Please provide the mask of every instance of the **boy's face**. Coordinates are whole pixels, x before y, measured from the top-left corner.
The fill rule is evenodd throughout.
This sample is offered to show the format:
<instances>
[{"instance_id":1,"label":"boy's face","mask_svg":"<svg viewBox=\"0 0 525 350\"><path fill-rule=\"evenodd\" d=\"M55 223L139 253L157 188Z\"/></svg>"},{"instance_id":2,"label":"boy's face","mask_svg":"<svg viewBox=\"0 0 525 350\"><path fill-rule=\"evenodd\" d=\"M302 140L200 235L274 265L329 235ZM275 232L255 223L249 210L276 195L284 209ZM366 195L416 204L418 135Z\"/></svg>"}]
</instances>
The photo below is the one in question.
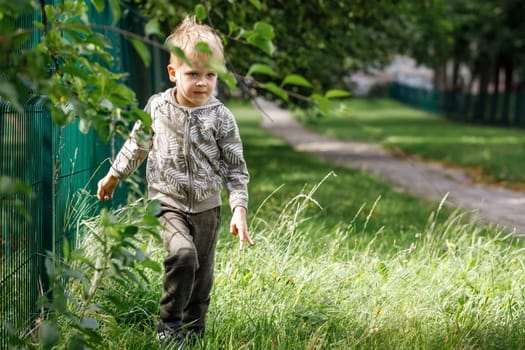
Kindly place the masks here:
<instances>
[{"instance_id":1,"label":"boy's face","mask_svg":"<svg viewBox=\"0 0 525 350\"><path fill-rule=\"evenodd\" d=\"M209 67L206 66L206 62L193 61L191 67L184 62L180 65L168 64L168 70L170 81L176 83L176 98L178 103L183 106L190 107L195 107L204 105L213 93L217 82L217 73Z\"/></svg>"}]
</instances>

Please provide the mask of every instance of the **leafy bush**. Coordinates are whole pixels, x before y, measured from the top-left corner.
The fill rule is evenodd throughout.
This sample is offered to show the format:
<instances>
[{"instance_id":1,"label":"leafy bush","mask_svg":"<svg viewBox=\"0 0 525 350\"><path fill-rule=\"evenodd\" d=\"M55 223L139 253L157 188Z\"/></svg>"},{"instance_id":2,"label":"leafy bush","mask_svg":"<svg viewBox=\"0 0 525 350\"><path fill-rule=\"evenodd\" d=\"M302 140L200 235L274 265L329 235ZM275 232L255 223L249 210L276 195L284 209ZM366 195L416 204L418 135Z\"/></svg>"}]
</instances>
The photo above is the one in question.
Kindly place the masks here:
<instances>
[{"instance_id":1,"label":"leafy bush","mask_svg":"<svg viewBox=\"0 0 525 350\"><path fill-rule=\"evenodd\" d=\"M69 349L102 348L105 340L100 331L109 325L113 327L119 324L132 313L129 308L130 302L118 294L118 288L136 293L149 290L151 273L160 272L161 267L150 255L151 243L160 240L156 229L159 224L156 216L160 213L160 205L157 201L148 202L142 199L130 203L126 207L111 211L103 208L99 215L81 220L75 237L81 237L77 247L71 247L66 241L61 255L50 253L46 258L45 263L50 285L49 292L40 298L42 313L36 324L36 329L28 336L20 335L16 330L10 329L10 345L28 348L52 348L56 346ZM86 195L85 200L90 202L95 199ZM154 318L147 312L148 317Z\"/></svg>"}]
</instances>

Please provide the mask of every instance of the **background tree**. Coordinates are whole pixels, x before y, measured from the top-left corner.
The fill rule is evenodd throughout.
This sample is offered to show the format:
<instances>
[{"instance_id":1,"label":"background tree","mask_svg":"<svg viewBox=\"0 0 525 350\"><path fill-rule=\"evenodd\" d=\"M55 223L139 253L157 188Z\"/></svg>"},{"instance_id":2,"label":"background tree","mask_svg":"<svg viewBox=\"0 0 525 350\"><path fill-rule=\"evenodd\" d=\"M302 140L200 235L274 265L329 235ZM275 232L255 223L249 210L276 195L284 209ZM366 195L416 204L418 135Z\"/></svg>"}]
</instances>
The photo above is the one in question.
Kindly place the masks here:
<instances>
[{"instance_id":1,"label":"background tree","mask_svg":"<svg viewBox=\"0 0 525 350\"><path fill-rule=\"evenodd\" d=\"M462 90L466 93L477 95L473 116L474 121L489 121L507 124L511 122L510 110L511 94L522 88L520 83L523 79L523 40L525 21L518 15L525 10L523 1L509 0L502 1L492 0L461 1L447 0L432 0L413 5L416 27L414 27L415 40L408 42L411 48L410 52L418 62L433 67L435 75L434 85L437 90L458 92ZM470 73L468 82L459 73L461 67L467 67Z\"/></svg>"},{"instance_id":2,"label":"background tree","mask_svg":"<svg viewBox=\"0 0 525 350\"><path fill-rule=\"evenodd\" d=\"M307 95L314 91L321 91L336 88L347 89L346 79L350 73L358 70L381 67L390 61L393 55L403 50L410 35L409 5L413 2L408 0L390 1L376 1L373 5L365 1L329 1L271 0L267 1L245 0L230 2L212 0L203 3L202 7L206 14L206 21L223 33L227 43L227 50L230 68L240 76L247 75L254 62L267 65L269 70L254 75L264 82L273 82L280 86L281 80L276 78L293 74L308 78L308 83L293 86L293 92ZM193 9L195 2L189 1L180 1L172 5L166 2L146 2L141 0L133 2L150 16L158 20L163 31L168 31L178 23L183 15ZM271 24L275 39L270 46L261 45L256 49L246 43L257 43L258 38L251 36L257 22Z\"/></svg>"}]
</instances>

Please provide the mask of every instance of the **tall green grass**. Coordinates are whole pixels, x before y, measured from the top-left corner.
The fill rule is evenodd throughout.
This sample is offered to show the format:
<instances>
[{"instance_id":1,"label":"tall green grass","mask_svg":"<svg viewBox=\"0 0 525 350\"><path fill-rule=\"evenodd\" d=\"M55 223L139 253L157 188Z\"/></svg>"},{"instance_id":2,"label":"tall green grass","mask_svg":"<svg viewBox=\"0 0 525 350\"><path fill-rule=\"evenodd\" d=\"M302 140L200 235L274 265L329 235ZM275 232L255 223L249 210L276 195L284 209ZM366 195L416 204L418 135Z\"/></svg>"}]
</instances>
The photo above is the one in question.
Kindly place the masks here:
<instances>
[{"instance_id":1,"label":"tall green grass","mask_svg":"<svg viewBox=\"0 0 525 350\"><path fill-rule=\"evenodd\" d=\"M506 182L510 185L523 187L525 183L525 130L467 124L448 120L443 116L429 113L409 107L393 100L356 98L348 101L346 112L315 119L306 119L304 113L298 112L298 117L305 121L305 125L317 132L342 139L381 143L386 147L405 154L443 162L448 164L473 168L472 174L481 180L489 182Z\"/></svg>"},{"instance_id":2,"label":"tall green grass","mask_svg":"<svg viewBox=\"0 0 525 350\"><path fill-rule=\"evenodd\" d=\"M241 253L234 238L223 235L219 244L215 281L206 337L191 348L198 349L423 349L520 349L525 338L525 305L523 291L525 280L525 252L520 243L493 231L491 236L480 227L462 222L462 216L455 213L439 224L431 217L423 230L405 238L409 245L401 248L378 231L370 237L352 222L341 223L339 227L329 229L307 219L309 204L315 204L315 193L324 190L322 186L298 194L279 208L274 216L253 217L252 233L257 240L256 246ZM128 305L119 316L105 318L101 330L107 349L157 349L154 332L161 275L153 273L148 276L150 289L132 288L108 282L98 297L107 308L114 300ZM162 261L163 252L153 241L148 250L155 260ZM372 213L355 213L369 217ZM441 214L438 206L434 217Z\"/></svg>"},{"instance_id":3,"label":"tall green grass","mask_svg":"<svg viewBox=\"0 0 525 350\"><path fill-rule=\"evenodd\" d=\"M190 348L197 349L521 349L525 338L525 250L522 242L511 236L505 236L495 227L479 226L470 222L467 213L452 212L439 203L429 203L390 188L375 178L297 153L281 141L266 134L258 125L260 118L249 105L235 104L230 106L238 117L252 177L249 224L256 245L241 252L235 237L228 233L229 209L224 206L224 220L219 239L215 280L206 336ZM137 266L146 281L145 285L116 283L110 279L103 281L95 300L102 307L88 314L100 321L97 331L102 337L105 349L161 349L155 338L155 326L162 274L156 270ZM165 252L158 241L145 234L143 248L146 255L161 264ZM112 213L116 221L135 220L136 206L144 205L139 201ZM79 230L96 232L101 218L97 216L83 219ZM88 234L82 247L86 256L95 258L99 249Z\"/></svg>"}]
</instances>

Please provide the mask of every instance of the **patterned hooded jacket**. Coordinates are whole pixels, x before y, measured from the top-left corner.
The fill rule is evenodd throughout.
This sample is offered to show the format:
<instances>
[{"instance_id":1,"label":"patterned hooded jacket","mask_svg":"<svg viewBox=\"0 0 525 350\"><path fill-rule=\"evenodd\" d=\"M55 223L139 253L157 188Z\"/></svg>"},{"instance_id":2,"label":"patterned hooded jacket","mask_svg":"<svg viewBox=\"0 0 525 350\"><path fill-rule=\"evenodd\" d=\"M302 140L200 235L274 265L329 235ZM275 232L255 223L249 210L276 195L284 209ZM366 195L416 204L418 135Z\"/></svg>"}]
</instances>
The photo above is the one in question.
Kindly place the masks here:
<instances>
[{"instance_id":1,"label":"patterned hooded jacket","mask_svg":"<svg viewBox=\"0 0 525 350\"><path fill-rule=\"evenodd\" d=\"M126 178L136 170L147 156L147 168L148 198L155 199L184 211L194 213L205 211L221 204L221 190L224 182L229 194L230 207L242 206L247 208L248 200L247 186L249 177L243 154L243 149L237 125L232 113L218 100L212 96L205 105L192 108L181 106L175 100L175 88L171 88L163 92L152 96L144 109L152 118L151 132L147 132L140 121L136 123L129 137L118 154L110 169L110 174L119 179Z\"/></svg>"}]
</instances>

